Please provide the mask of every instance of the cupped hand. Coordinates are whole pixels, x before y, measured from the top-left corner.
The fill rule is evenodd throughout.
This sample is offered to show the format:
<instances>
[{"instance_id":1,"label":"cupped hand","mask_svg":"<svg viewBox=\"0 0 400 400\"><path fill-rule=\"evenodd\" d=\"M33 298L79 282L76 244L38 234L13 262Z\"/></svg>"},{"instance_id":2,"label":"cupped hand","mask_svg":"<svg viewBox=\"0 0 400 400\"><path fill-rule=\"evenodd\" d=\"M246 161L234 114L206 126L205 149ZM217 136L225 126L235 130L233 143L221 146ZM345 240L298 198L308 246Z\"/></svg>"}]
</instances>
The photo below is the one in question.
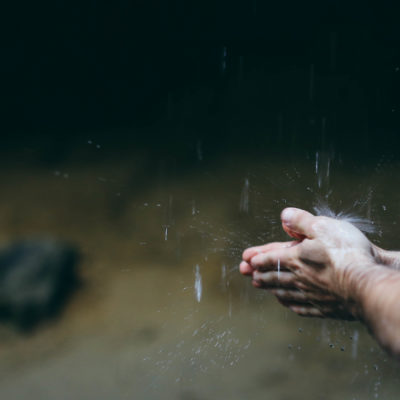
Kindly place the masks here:
<instances>
[{"instance_id":1,"label":"cupped hand","mask_svg":"<svg viewBox=\"0 0 400 400\"><path fill-rule=\"evenodd\" d=\"M366 271L378 265L380 256L376 246L369 241L362 232L348 222L320 216L315 216L305 211L294 208L286 208L281 215L283 229L296 241L280 243L271 243L263 246L250 248L244 251L240 270L242 274L252 276L254 287L267 289L274 293L280 302L297 313L304 316L333 317L344 319L353 319L358 317L360 312L353 297L353 293L361 282Z\"/></svg>"}]
</instances>

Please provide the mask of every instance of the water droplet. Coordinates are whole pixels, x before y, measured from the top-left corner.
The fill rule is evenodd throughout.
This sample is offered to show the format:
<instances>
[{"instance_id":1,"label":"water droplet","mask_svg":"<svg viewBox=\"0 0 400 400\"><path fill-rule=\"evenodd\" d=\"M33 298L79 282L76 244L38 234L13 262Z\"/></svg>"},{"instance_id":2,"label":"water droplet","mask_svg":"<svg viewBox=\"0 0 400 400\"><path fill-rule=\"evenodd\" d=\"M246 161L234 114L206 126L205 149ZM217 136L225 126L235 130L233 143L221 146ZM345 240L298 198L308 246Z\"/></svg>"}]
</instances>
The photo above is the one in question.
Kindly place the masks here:
<instances>
[{"instance_id":1,"label":"water droplet","mask_svg":"<svg viewBox=\"0 0 400 400\"><path fill-rule=\"evenodd\" d=\"M278 259L277 266L277 278L279 282L280 279L280 259Z\"/></svg>"},{"instance_id":2,"label":"water droplet","mask_svg":"<svg viewBox=\"0 0 400 400\"><path fill-rule=\"evenodd\" d=\"M249 181L247 177L244 182L244 185L242 189L240 201L240 211L246 213L250 212L249 211Z\"/></svg>"},{"instance_id":3,"label":"water droplet","mask_svg":"<svg viewBox=\"0 0 400 400\"><path fill-rule=\"evenodd\" d=\"M164 240L167 241L168 239L168 226L165 227L164 236Z\"/></svg>"},{"instance_id":4,"label":"water droplet","mask_svg":"<svg viewBox=\"0 0 400 400\"><path fill-rule=\"evenodd\" d=\"M195 268L195 282L194 286L195 290L195 294L197 302L199 302L201 301L202 293L202 278L200 272L200 266L197 264Z\"/></svg>"},{"instance_id":5,"label":"water droplet","mask_svg":"<svg viewBox=\"0 0 400 400\"><path fill-rule=\"evenodd\" d=\"M192 200L192 214L193 216L196 215L196 209L195 200Z\"/></svg>"},{"instance_id":6,"label":"water droplet","mask_svg":"<svg viewBox=\"0 0 400 400\"><path fill-rule=\"evenodd\" d=\"M355 359L357 358L358 348L359 333L358 330L354 330L352 338L352 358Z\"/></svg>"},{"instance_id":7,"label":"water droplet","mask_svg":"<svg viewBox=\"0 0 400 400\"><path fill-rule=\"evenodd\" d=\"M223 289L226 289L227 285L227 268L225 264L223 264L221 268L221 284Z\"/></svg>"}]
</instances>

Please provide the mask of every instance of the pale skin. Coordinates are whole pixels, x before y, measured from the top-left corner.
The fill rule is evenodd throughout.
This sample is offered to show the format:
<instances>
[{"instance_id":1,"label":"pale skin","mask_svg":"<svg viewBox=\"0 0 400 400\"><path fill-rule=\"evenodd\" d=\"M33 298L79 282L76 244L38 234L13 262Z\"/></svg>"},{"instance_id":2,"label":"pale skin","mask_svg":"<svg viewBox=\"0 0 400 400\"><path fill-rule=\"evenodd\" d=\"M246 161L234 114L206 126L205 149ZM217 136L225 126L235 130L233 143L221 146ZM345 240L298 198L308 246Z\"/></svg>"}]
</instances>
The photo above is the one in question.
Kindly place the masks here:
<instances>
[{"instance_id":1,"label":"pale skin","mask_svg":"<svg viewBox=\"0 0 400 400\"><path fill-rule=\"evenodd\" d=\"M287 208L281 213L282 227L294 240L286 242L277 242L250 248L244 251L240 269L241 273L251 277L254 287L267 289L275 295L280 303L301 316L337 318L351 320L359 320L366 324L379 343L391 353L400 358L400 253L383 250L369 241L365 235L350 223L326 217L314 216L306 211L294 208ZM278 263L281 269L278 273Z\"/></svg>"}]
</instances>

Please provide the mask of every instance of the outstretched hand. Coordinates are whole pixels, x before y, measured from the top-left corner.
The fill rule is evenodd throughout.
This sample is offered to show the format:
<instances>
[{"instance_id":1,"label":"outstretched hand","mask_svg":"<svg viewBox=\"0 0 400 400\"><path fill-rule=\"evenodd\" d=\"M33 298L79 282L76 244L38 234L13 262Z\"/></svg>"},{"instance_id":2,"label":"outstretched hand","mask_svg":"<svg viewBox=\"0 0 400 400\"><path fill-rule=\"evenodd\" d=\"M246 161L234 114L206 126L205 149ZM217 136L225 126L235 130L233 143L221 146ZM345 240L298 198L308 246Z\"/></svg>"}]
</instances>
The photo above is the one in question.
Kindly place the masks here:
<instances>
[{"instance_id":1,"label":"outstretched hand","mask_svg":"<svg viewBox=\"0 0 400 400\"><path fill-rule=\"evenodd\" d=\"M254 287L267 289L275 295L281 303L300 315L307 316L340 318L345 319L355 319L360 317L360 311L353 297L353 292L362 281L366 271L372 268L376 268L380 262L380 250L369 241L362 232L348 222L320 216L314 216L306 211L294 208L286 208L281 215L283 229L295 240L287 242L271 243L262 246L250 248L244 251L240 270L242 274L252 276Z\"/></svg>"}]
</instances>

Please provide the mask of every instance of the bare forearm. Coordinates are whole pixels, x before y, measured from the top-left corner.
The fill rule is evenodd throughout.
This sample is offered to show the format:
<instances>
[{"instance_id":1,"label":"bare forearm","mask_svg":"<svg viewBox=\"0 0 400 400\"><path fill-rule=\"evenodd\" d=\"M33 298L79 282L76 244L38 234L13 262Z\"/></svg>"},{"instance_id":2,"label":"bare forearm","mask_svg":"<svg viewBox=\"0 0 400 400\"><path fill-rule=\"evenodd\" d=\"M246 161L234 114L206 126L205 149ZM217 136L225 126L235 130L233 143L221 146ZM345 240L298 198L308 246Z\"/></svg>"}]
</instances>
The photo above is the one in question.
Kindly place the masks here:
<instances>
[{"instance_id":1,"label":"bare forearm","mask_svg":"<svg viewBox=\"0 0 400 400\"><path fill-rule=\"evenodd\" d=\"M378 266L373 268L359 280L357 287L355 301L359 303L360 309L360 317L369 328L380 344L397 357L400 358L400 272L382 267Z\"/></svg>"}]
</instances>

